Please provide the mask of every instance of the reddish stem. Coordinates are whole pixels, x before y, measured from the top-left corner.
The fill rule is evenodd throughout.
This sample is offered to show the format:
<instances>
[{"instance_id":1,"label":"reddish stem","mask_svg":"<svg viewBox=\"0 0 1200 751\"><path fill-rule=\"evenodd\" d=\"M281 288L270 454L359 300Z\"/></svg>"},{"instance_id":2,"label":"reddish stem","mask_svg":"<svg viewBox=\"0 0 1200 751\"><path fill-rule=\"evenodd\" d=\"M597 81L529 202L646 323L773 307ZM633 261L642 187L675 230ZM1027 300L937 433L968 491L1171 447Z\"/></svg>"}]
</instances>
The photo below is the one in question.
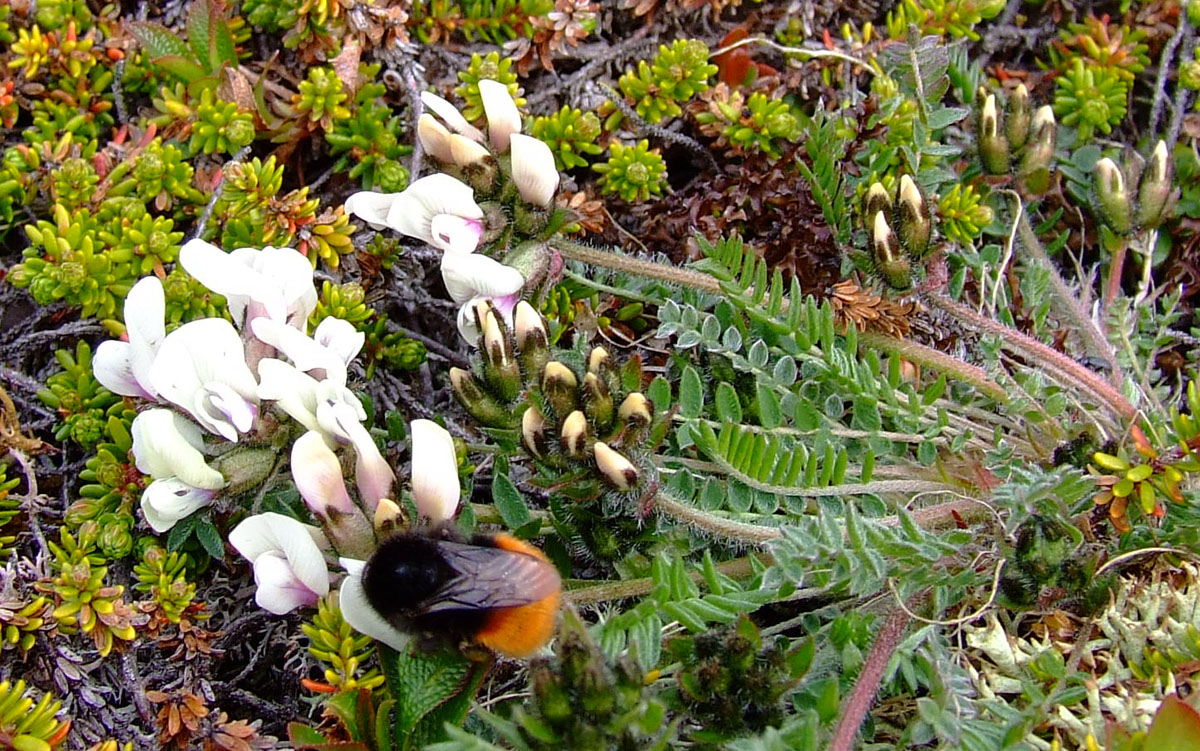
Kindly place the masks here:
<instances>
[{"instance_id":1,"label":"reddish stem","mask_svg":"<svg viewBox=\"0 0 1200 751\"><path fill-rule=\"evenodd\" d=\"M897 608L887 616L870 651L867 655L858 679L844 707L828 751L852 751L861 725L872 705L881 683L888 663L904 636L910 617L903 609Z\"/></svg>"}]
</instances>

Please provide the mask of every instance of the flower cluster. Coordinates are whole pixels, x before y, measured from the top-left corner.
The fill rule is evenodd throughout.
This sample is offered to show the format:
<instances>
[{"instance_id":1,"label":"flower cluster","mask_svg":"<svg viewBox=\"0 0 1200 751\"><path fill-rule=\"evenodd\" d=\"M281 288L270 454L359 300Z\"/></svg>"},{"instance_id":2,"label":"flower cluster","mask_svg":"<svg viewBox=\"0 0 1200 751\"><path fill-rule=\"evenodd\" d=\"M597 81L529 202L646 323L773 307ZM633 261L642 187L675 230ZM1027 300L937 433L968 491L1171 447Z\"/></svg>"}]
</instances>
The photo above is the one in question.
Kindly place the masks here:
<instances>
[{"instance_id":1,"label":"flower cluster","mask_svg":"<svg viewBox=\"0 0 1200 751\"><path fill-rule=\"evenodd\" d=\"M274 614L284 614L298 607L314 605L331 591L330 559L337 557L346 573L338 591L338 605L345 621L354 629L399 650L406 646L409 636L390 625L367 601L360 578L364 563L380 541L403 522L402 506L392 499L395 476L385 463L371 466L360 459L356 468L356 487L353 493L347 488L340 460L319 431L311 430L294 443L291 455L292 476L299 492L321 527L307 525L278 513L259 514L245 519L230 533L230 542L253 566L257 585L256 602ZM415 420L411 425L412 463L411 498L418 520L434 526L452 520L458 510L460 491L453 440L447 431L429 420Z\"/></svg>"},{"instance_id":2,"label":"flower cluster","mask_svg":"<svg viewBox=\"0 0 1200 751\"><path fill-rule=\"evenodd\" d=\"M421 241L443 252L441 271L448 293L460 307L459 330L469 342L478 337L472 311L476 302L490 299L508 322L521 292L537 273L518 240L542 237L562 226L553 204L559 181L553 153L544 142L521 133L521 115L507 85L493 80L480 80L477 85L488 125L486 134L474 126L449 102L431 93L423 93L421 99L429 111L419 116L417 135L425 152L442 165L443 171L418 179L406 190L397 194L359 192L346 200L346 212L360 217L376 229L389 228ZM504 264L480 251L508 254Z\"/></svg>"},{"instance_id":3,"label":"flower cluster","mask_svg":"<svg viewBox=\"0 0 1200 751\"><path fill-rule=\"evenodd\" d=\"M317 301L310 264L301 254L286 248L241 249L228 254L204 241L192 240L180 251L180 264L206 287L225 296L234 321L203 317L166 333L164 285L154 275L141 280L130 292L125 305L126 341L106 341L98 347L94 360L96 379L112 392L158 404L134 418L132 451L139 470L154 479L141 497L141 511L152 529L163 533L181 519L212 503L220 491L237 492L261 481L273 462L273 451L254 447L269 437L275 419L264 420L263 401L268 400L305 427L321 431L329 441L353 444L368 465L382 460L361 424L366 412L346 386L347 365L362 346L363 336L346 321L328 317L310 338L303 329ZM247 443L237 451L206 443L206 433L232 444ZM210 464L205 454L220 453Z\"/></svg>"}]
</instances>

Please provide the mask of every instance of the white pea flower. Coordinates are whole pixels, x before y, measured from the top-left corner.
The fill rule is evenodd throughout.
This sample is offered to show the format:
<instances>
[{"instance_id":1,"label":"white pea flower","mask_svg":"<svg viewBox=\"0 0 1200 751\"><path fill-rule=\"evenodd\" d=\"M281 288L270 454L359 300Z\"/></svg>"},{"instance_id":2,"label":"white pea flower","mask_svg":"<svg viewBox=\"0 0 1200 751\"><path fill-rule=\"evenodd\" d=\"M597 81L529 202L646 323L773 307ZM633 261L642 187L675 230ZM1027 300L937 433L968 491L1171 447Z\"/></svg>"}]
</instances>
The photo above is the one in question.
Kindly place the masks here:
<instances>
[{"instance_id":1,"label":"white pea flower","mask_svg":"<svg viewBox=\"0 0 1200 751\"><path fill-rule=\"evenodd\" d=\"M547 144L536 138L514 132L511 136L511 152L512 178L522 199L527 202L543 208L548 208L552 202L560 181L560 176L555 163L554 156Z\"/></svg>"},{"instance_id":2,"label":"white pea flower","mask_svg":"<svg viewBox=\"0 0 1200 751\"><path fill-rule=\"evenodd\" d=\"M160 397L184 409L204 427L232 442L236 442L240 433L249 432L257 415L257 383L245 360L243 344L237 332L227 320L208 317L185 324L164 338L150 370L149 377Z\"/></svg>"},{"instance_id":3,"label":"white pea flower","mask_svg":"<svg viewBox=\"0 0 1200 751\"><path fill-rule=\"evenodd\" d=\"M471 187L444 173L437 173L416 180L405 191L395 194L361 192L350 195L345 204L345 210L370 224L375 229L389 228L448 252L468 253L474 251L483 236L483 211L475 201Z\"/></svg>"},{"instance_id":4,"label":"white pea flower","mask_svg":"<svg viewBox=\"0 0 1200 751\"><path fill-rule=\"evenodd\" d=\"M222 474L208 465L202 452L203 440L200 428L169 409L152 409L139 414L134 420L131 429L133 441L132 451L137 469L155 479L143 493L140 503L144 518L155 532L162 533L173 527L175 523L211 503L219 490L227 484Z\"/></svg>"},{"instance_id":5,"label":"white pea flower","mask_svg":"<svg viewBox=\"0 0 1200 751\"><path fill-rule=\"evenodd\" d=\"M148 276L139 281L130 291L125 301L124 310L128 341L110 340L101 343L94 354L93 370L96 380L115 394L154 399L159 395L150 378L150 368L165 336L165 297L161 282L155 276Z\"/></svg>"},{"instance_id":6,"label":"white pea flower","mask_svg":"<svg viewBox=\"0 0 1200 751\"><path fill-rule=\"evenodd\" d=\"M240 326L261 316L303 329L317 302L311 264L301 253L289 248L241 248L228 253L203 240L193 239L181 247L179 259L182 266L205 287L224 296L235 323Z\"/></svg>"},{"instance_id":7,"label":"white pea flower","mask_svg":"<svg viewBox=\"0 0 1200 751\"><path fill-rule=\"evenodd\" d=\"M329 592L329 575L323 554L317 540L322 538L320 530L281 514L265 513L244 519L229 535L229 541L240 554L252 563L257 586L256 601L261 607L277 615L286 614L297 607L314 605L318 600Z\"/></svg>"}]
</instances>

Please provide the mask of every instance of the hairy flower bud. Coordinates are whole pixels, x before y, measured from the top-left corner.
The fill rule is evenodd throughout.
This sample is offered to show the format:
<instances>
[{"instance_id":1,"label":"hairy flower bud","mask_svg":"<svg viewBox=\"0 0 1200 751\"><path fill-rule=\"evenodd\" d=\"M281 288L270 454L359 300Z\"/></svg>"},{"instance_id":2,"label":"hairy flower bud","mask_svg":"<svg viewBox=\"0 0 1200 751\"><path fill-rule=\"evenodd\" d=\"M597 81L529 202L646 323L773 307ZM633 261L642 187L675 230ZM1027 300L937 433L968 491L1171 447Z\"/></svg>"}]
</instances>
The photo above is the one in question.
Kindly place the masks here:
<instances>
[{"instance_id":1,"label":"hairy flower bud","mask_svg":"<svg viewBox=\"0 0 1200 751\"><path fill-rule=\"evenodd\" d=\"M1144 229L1152 229L1158 227L1166 217L1173 188L1173 166L1164 141L1159 140L1141 177L1138 192L1138 202L1136 220L1138 226Z\"/></svg>"},{"instance_id":2,"label":"hairy flower bud","mask_svg":"<svg viewBox=\"0 0 1200 751\"><path fill-rule=\"evenodd\" d=\"M603 442L594 443L594 454L597 467L608 482L619 491L627 492L638 483L638 471L629 460Z\"/></svg>"},{"instance_id":3,"label":"hairy flower bud","mask_svg":"<svg viewBox=\"0 0 1200 751\"><path fill-rule=\"evenodd\" d=\"M511 427L515 421L511 412L483 389L471 373L459 368L451 368L450 373L452 392L464 409L483 425L489 427Z\"/></svg>"},{"instance_id":4,"label":"hairy flower bud","mask_svg":"<svg viewBox=\"0 0 1200 751\"><path fill-rule=\"evenodd\" d=\"M880 211L875 215L873 229L872 250L875 269L890 286L898 290L907 290L912 286L911 263L908 257L903 252L895 234L888 225L884 212Z\"/></svg>"},{"instance_id":5,"label":"hairy flower bud","mask_svg":"<svg viewBox=\"0 0 1200 751\"><path fill-rule=\"evenodd\" d=\"M522 444L531 455L537 458L542 458L546 456L548 448L545 433L545 417L535 405L530 405L522 415L522 426L521 430Z\"/></svg>"},{"instance_id":6,"label":"hairy flower bud","mask_svg":"<svg viewBox=\"0 0 1200 751\"><path fill-rule=\"evenodd\" d=\"M582 411L577 410L570 413L564 421L560 430L560 442L565 453L572 458L580 458L584 456L588 434L588 425L586 417Z\"/></svg>"},{"instance_id":7,"label":"hairy flower bud","mask_svg":"<svg viewBox=\"0 0 1200 751\"><path fill-rule=\"evenodd\" d=\"M578 403L578 381L574 373L563 363L556 361L550 361L545 367L542 374L541 387L550 406L558 416L566 415L575 410Z\"/></svg>"},{"instance_id":8,"label":"hairy flower bud","mask_svg":"<svg viewBox=\"0 0 1200 751\"><path fill-rule=\"evenodd\" d=\"M873 182L869 188L864 203L864 224L870 229L875 216L882 211L885 215L891 211L892 203L887 191L881 182Z\"/></svg>"},{"instance_id":9,"label":"hairy flower bud","mask_svg":"<svg viewBox=\"0 0 1200 751\"><path fill-rule=\"evenodd\" d=\"M520 360L525 374L530 375L541 373L549 359L549 341L544 319L530 303L523 300L517 304L515 311L515 337Z\"/></svg>"},{"instance_id":10,"label":"hairy flower bud","mask_svg":"<svg viewBox=\"0 0 1200 751\"><path fill-rule=\"evenodd\" d=\"M384 498L379 501L374 512L373 525L377 539L383 540L406 523L405 514L399 505L390 499Z\"/></svg>"},{"instance_id":11,"label":"hairy flower bud","mask_svg":"<svg viewBox=\"0 0 1200 751\"><path fill-rule=\"evenodd\" d=\"M523 386L519 364L512 356L508 338L496 313L489 308L482 316L482 340L483 370L485 381L501 402L511 402L518 396Z\"/></svg>"},{"instance_id":12,"label":"hairy flower bud","mask_svg":"<svg viewBox=\"0 0 1200 751\"><path fill-rule=\"evenodd\" d=\"M1003 132L994 94L988 94L982 109L977 136L980 158L986 172L993 175L1008 175L1010 167L1009 143Z\"/></svg>"},{"instance_id":13,"label":"hairy flower bud","mask_svg":"<svg viewBox=\"0 0 1200 751\"><path fill-rule=\"evenodd\" d=\"M1054 163L1054 152L1056 145L1057 127L1052 107L1047 105L1038 109L1032 120L1030 139L1023 153L1018 169L1018 175L1030 191L1037 193L1042 193L1049 188L1049 172Z\"/></svg>"},{"instance_id":14,"label":"hairy flower bud","mask_svg":"<svg viewBox=\"0 0 1200 751\"><path fill-rule=\"evenodd\" d=\"M1125 178L1119 167L1110 158L1102 158L1096 163L1093 175L1099 213L1105 224L1117 235L1128 235L1132 229L1132 201L1125 183Z\"/></svg>"},{"instance_id":15,"label":"hairy flower bud","mask_svg":"<svg viewBox=\"0 0 1200 751\"><path fill-rule=\"evenodd\" d=\"M929 207L915 181L906 174L900 178L898 209L898 233L901 243L911 257L918 258L924 256L929 246L932 233L932 221Z\"/></svg>"},{"instance_id":16,"label":"hairy flower bud","mask_svg":"<svg viewBox=\"0 0 1200 751\"><path fill-rule=\"evenodd\" d=\"M1024 84L1019 84L1009 97L1006 127L1006 133L1011 149L1018 149L1024 145L1029 135L1032 115L1030 108L1030 99L1028 91Z\"/></svg>"},{"instance_id":17,"label":"hairy flower bud","mask_svg":"<svg viewBox=\"0 0 1200 751\"><path fill-rule=\"evenodd\" d=\"M583 381L584 411L588 418L602 431L606 430L612 421L614 413L614 403L611 393L604 381L599 378L595 373L588 372Z\"/></svg>"}]
</instances>

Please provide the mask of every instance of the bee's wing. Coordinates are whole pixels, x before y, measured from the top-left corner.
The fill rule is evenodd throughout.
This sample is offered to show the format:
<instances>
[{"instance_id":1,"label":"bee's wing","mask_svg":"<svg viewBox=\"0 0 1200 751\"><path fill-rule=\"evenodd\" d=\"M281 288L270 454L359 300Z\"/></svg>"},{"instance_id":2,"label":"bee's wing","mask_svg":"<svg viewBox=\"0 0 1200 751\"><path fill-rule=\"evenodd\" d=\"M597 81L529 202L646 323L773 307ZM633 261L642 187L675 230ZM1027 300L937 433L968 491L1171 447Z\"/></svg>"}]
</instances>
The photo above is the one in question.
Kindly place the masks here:
<instances>
[{"instance_id":1,"label":"bee's wing","mask_svg":"<svg viewBox=\"0 0 1200 751\"><path fill-rule=\"evenodd\" d=\"M420 607L425 612L435 612L447 610L474 610L525 606L539 601L561 590L561 581L557 571L552 564L530 555L498 548L447 542L439 542L438 547L445 560L459 574L450 580Z\"/></svg>"}]
</instances>

